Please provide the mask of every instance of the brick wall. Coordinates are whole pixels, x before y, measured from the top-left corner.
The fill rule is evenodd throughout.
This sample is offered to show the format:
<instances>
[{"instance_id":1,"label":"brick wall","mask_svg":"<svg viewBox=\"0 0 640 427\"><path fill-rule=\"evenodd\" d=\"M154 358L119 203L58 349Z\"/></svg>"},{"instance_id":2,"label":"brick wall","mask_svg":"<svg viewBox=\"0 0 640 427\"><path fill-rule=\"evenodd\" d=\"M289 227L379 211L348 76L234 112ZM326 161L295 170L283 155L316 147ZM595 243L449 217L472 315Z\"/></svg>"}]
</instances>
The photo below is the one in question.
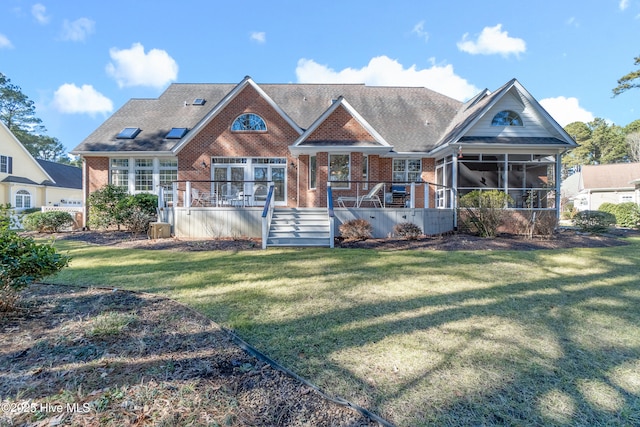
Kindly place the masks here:
<instances>
[{"instance_id":1,"label":"brick wall","mask_svg":"<svg viewBox=\"0 0 640 427\"><path fill-rule=\"evenodd\" d=\"M293 162L297 164L296 159L289 154L288 148L299 136L298 132L270 105L259 94L253 87L248 86L240 93L215 117L178 153L179 180L211 180L210 157L283 157L287 159L287 184L288 203L291 207L296 204L297 197L296 190L296 168L288 166ZM231 131L231 125L238 116L245 113L254 113L263 118L267 127L267 132L246 132ZM204 161L209 166L204 173L201 165Z\"/></svg>"}]
</instances>

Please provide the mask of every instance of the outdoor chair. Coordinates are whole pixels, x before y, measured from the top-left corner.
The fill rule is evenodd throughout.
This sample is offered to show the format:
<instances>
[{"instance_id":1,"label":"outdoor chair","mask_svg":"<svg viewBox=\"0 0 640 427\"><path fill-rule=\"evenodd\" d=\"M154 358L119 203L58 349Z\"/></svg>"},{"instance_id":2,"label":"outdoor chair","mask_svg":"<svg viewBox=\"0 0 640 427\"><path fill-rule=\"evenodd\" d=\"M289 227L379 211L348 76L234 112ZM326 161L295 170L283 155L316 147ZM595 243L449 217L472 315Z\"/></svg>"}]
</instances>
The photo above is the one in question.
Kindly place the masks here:
<instances>
[{"instance_id":1,"label":"outdoor chair","mask_svg":"<svg viewBox=\"0 0 640 427\"><path fill-rule=\"evenodd\" d=\"M385 184L383 183L379 183L372 187L368 193L364 195L359 197L357 201L357 207L361 206L363 202L371 202L374 207L377 205L382 208L382 203L380 198L378 194L383 188Z\"/></svg>"},{"instance_id":2,"label":"outdoor chair","mask_svg":"<svg viewBox=\"0 0 640 427\"><path fill-rule=\"evenodd\" d=\"M193 188L192 187L191 192L192 206L205 206L209 200L210 197L208 193L200 191L200 190Z\"/></svg>"},{"instance_id":3,"label":"outdoor chair","mask_svg":"<svg viewBox=\"0 0 640 427\"><path fill-rule=\"evenodd\" d=\"M223 184L221 187L221 193L220 197L223 205L234 206L242 205L243 199L244 201L243 194L241 197L239 189L235 185L231 184Z\"/></svg>"},{"instance_id":4,"label":"outdoor chair","mask_svg":"<svg viewBox=\"0 0 640 427\"><path fill-rule=\"evenodd\" d=\"M377 193L384 187L384 183L378 183L366 194L358 197L352 196L341 196L337 198L338 206L342 207L346 207L345 203L353 203L353 207L360 207L363 202L371 202L375 208L377 206L382 207L382 203Z\"/></svg>"},{"instance_id":5,"label":"outdoor chair","mask_svg":"<svg viewBox=\"0 0 640 427\"><path fill-rule=\"evenodd\" d=\"M254 201L257 202L266 202L266 199L268 194L268 190L266 185L262 184L256 184L254 188Z\"/></svg>"}]
</instances>

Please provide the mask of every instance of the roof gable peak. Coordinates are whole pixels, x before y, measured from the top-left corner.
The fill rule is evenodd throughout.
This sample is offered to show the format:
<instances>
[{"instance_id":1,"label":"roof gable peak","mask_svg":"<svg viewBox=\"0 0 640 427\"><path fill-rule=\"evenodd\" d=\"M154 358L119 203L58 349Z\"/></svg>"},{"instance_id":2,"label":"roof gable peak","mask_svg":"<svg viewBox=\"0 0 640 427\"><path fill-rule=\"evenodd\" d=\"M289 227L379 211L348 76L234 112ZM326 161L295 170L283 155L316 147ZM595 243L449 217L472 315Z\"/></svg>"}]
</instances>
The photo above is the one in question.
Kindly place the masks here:
<instances>
[{"instance_id":1,"label":"roof gable peak","mask_svg":"<svg viewBox=\"0 0 640 427\"><path fill-rule=\"evenodd\" d=\"M303 131L282 109L257 83L255 83L251 77L246 75L240 83L236 86L193 128L186 137L181 140L171 151L177 153L190 142L193 138L197 134L241 93L248 87L252 87L270 106L274 108L279 115L300 135Z\"/></svg>"}]
</instances>

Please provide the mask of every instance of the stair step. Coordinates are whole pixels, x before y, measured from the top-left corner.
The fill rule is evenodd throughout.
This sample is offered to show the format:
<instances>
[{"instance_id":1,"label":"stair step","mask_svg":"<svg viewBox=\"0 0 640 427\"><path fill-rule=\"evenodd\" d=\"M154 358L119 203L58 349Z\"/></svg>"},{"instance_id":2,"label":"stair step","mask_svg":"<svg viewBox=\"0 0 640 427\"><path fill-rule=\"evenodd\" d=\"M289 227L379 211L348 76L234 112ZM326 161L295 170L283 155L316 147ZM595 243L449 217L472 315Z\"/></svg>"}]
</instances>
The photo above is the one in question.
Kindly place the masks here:
<instances>
[{"instance_id":1,"label":"stair step","mask_svg":"<svg viewBox=\"0 0 640 427\"><path fill-rule=\"evenodd\" d=\"M297 247L304 246L316 246L325 247L329 246L329 238L292 238L282 237L280 238L269 238L267 241L267 246L293 246Z\"/></svg>"},{"instance_id":2,"label":"stair step","mask_svg":"<svg viewBox=\"0 0 640 427\"><path fill-rule=\"evenodd\" d=\"M328 226L324 225L290 224L272 224L270 230L281 232L293 232L297 231L320 232L328 232L329 230Z\"/></svg>"},{"instance_id":3,"label":"stair step","mask_svg":"<svg viewBox=\"0 0 640 427\"><path fill-rule=\"evenodd\" d=\"M326 247L330 246L330 236L329 223L326 209L307 209L285 208L276 208L273 212L270 226L269 235L267 239L267 246L280 246L301 247L305 246Z\"/></svg>"}]
</instances>

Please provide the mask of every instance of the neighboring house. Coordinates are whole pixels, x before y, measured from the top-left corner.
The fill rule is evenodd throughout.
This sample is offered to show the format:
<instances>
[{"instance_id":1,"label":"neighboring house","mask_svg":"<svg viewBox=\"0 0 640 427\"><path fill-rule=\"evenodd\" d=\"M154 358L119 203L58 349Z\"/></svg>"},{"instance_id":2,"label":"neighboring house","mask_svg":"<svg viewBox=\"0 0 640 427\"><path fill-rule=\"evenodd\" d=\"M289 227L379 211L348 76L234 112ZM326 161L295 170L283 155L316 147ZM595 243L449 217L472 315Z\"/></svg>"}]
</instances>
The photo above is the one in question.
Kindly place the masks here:
<instances>
[{"instance_id":1,"label":"neighboring house","mask_svg":"<svg viewBox=\"0 0 640 427\"><path fill-rule=\"evenodd\" d=\"M0 121L0 203L9 204L17 211L33 208L61 206L74 207L81 207L83 198L82 183L82 170L79 168L47 161L34 159L8 128Z\"/></svg>"},{"instance_id":2,"label":"neighboring house","mask_svg":"<svg viewBox=\"0 0 640 427\"><path fill-rule=\"evenodd\" d=\"M612 203L616 204L626 202L640 203L639 193L634 183L640 176L640 163L618 163L614 164L592 165L582 166L580 171L567 178L566 182L577 182L577 191L571 197L577 210L597 210L604 203Z\"/></svg>"},{"instance_id":3,"label":"neighboring house","mask_svg":"<svg viewBox=\"0 0 640 427\"><path fill-rule=\"evenodd\" d=\"M374 87L357 84L257 84L248 76L238 84L172 84L156 99L131 99L71 152L84 158L84 196L109 183L127 188L131 193L146 192L158 193L159 188L171 189L173 182L177 191L166 194L172 208L195 206L193 200L202 201L198 194L208 194L203 206L225 207L220 202L241 196L241 203L231 206L264 205L266 197L260 186L268 182L274 183L273 203L278 207L325 208L332 202L339 212L338 200L347 202L345 209L355 212L365 207L357 202L378 183L385 183L379 198L383 209L413 209L409 215L415 215L417 210L440 209L454 211L458 196L474 190L498 189L509 193L515 199L512 208L548 210L557 213L560 195L560 157L576 143L517 80L513 79L494 92L484 90L465 104L425 88L411 87ZM392 187L407 197L397 203ZM407 218L407 212L401 212L397 218Z\"/></svg>"}]
</instances>

